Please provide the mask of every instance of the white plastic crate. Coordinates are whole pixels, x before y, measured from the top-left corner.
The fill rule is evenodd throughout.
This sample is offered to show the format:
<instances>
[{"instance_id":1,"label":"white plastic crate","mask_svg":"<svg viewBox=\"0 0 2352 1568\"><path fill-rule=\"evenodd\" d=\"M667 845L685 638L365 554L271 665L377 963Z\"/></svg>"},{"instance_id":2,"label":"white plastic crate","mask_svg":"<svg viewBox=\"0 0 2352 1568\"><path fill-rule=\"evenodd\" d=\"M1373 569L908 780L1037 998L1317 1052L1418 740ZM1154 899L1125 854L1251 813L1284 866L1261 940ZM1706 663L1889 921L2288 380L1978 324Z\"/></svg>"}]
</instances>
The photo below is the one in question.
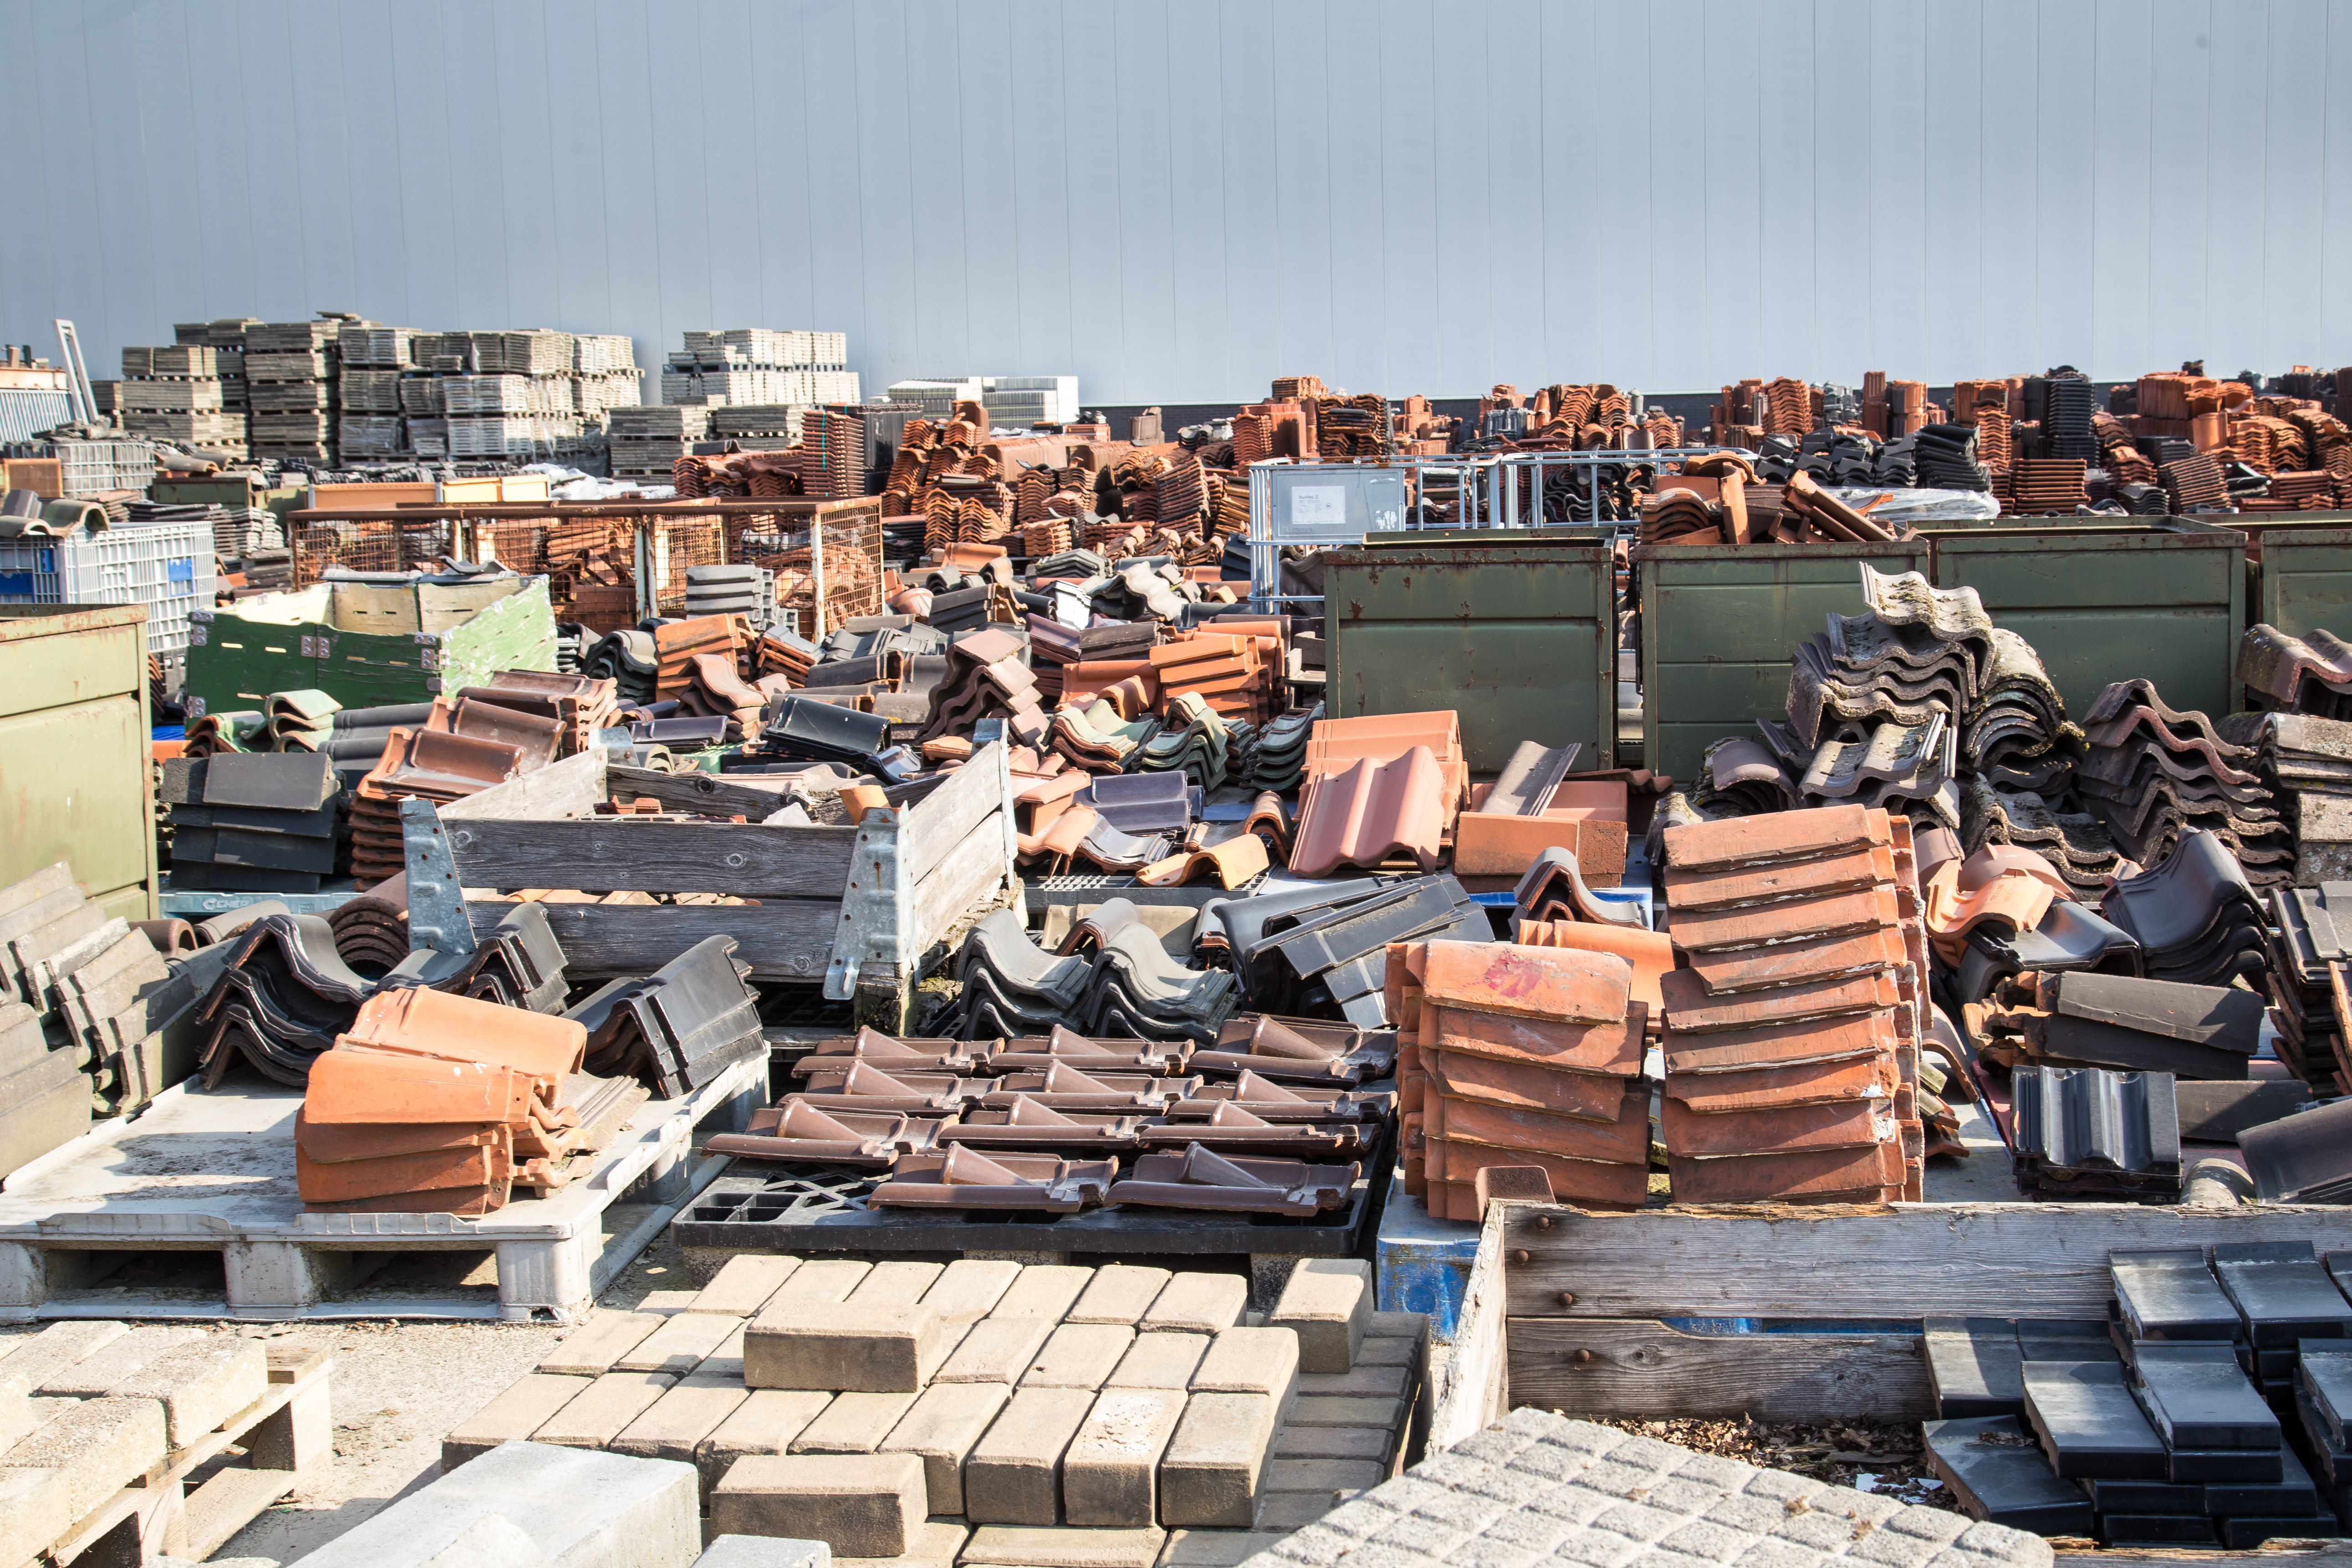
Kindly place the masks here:
<instances>
[{"instance_id":1,"label":"white plastic crate","mask_svg":"<svg viewBox=\"0 0 2352 1568\"><path fill-rule=\"evenodd\" d=\"M188 647L193 611L212 606L215 592L214 545L207 519L188 520L111 528L95 535L54 539L34 536L0 541L0 604L142 604L148 607L147 635L150 652L176 652Z\"/></svg>"}]
</instances>

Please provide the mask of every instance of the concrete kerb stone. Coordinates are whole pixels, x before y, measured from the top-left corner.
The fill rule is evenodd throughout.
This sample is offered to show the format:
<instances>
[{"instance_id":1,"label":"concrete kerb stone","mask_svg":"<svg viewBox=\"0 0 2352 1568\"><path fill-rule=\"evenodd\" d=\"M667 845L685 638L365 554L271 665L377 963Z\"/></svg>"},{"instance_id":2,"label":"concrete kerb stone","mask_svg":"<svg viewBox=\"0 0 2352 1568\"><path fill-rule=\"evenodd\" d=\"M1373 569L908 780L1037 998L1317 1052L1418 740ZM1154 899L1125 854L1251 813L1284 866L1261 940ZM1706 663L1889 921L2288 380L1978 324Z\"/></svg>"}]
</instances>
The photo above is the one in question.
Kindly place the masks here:
<instances>
[{"instance_id":1,"label":"concrete kerb stone","mask_svg":"<svg viewBox=\"0 0 2352 1568\"><path fill-rule=\"evenodd\" d=\"M18 1341L6 1355L0 1357L0 1385L21 1381L20 1393L30 1394L68 1368L129 1332L128 1324L110 1321L66 1321L51 1323L37 1332Z\"/></svg>"},{"instance_id":2,"label":"concrete kerb stone","mask_svg":"<svg viewBox=\"0 0 2352 1568\"><path fill-rule=\"evenodd\" d=\"M1186 1390L1211 1342L1209 1335L1176 1332L1155 1332L1138 1336L1106 1382L1105 1388Z\"/></svg>"},{"instance_id":3,"label":"concrete kerb stone","mask_svg":"<svg viewBox=\"0 0 2352 1568\"><path fill-rule=\"evenodd\" d=\"M781 1455L788 1452L792 1442L831 1404L832 1394L812 1391L754 1390L697 1445L695 1459L706 1495L735 1460L748 1454Z\"/></svg>"},{"instance_id":4,"label":"concrete kerb stone","mask_svg":"<svg viewBox=\"0 0 2352 1568\"><path fill-rule=\"evenodd\" d=\"M934 1375L933 1382L971 1382L1015 1383L1028 1371L1057 1324L1052 1320L1041 1317L985 1318L970 1324L961 1342Z\"/></svg>"},{"instance_id":5,"label":"concrete kerb stone","mask_svg":"<svg viewBox=\"0 0 2352 1568\"><path fill-rule=\"evenodd\" d=\"M1248 1528L1255 1525L1280 1416L1276 1399L1266 1394L1196 1393L1192 1395L1160 1463L1160 1521L1170 1526Z\"/></svg>"},{"instance_id":6,"label":"concrete kerb stone","mask_svg":"<svg viewBox=\"0 0 2352 1568\"><path fill-rule=\"evenodd\" d=\"M1127 1325L1111 1323L1078 1324L1066 1322L1055 1329L1019 1381L1022 1387L1050 1386L1098 1389L1116 1369L1136 1336Z\"/></svg>"},{"instance_id":7,"label":"concrete kerb stone","mask_svg":"<svg viewBox=\"0 0 2352 1568\"><path fill-rule=\"evenodd\" d=\"M906 1552L889 1559L856 1559L835 1556L833 1568L953 1568L970 1531L961 1520L931 1520L919 1527Z\"/></svg>"},{"instance_id":8,"label":"concrete kerb stone","mask_svg":"<svg viewBox=\"0 0 2352 1568\"><path fill-rule=\"evenodd\" d=\"M942 1273L943 1266L935 1262L900 1260L877 1263L843 1300L844 1306L859 1309L910 1307L919 1302Z\"/></svg>"},{"instance_id":9,"label":"concrete kerb stone","mask_svg":"<svg viewBox=\"0 0 2352 1568\"><path fill-rule=\"evenodd\" d=\"M1064 1265L1025 1265L990 1312L990 1317L1042 1317L1059 1323L1090 1281L1095 1271L1092 1268Z\"/></svg>"},{"instance_id":10,"label":"concrete kerb stone","mask_svg":"<svg viewBox=\"0 0 2352 1568\"><path fill-rule=\"evenodd\" d=\"M613 1440L609 1449L635 1457L695 1464L700 1446L751 1394L739 1380L688 1376L665 1393Z\"/></svg>"},{"instance_id":11,"label":"concrete kerb stone","mask_svg":"<svg viewBox=\"0 0 2352 1568\"><path fill-rule=\"evenodd\" d=\"M833 1560L830 1548L823 1541L741 1535L724 1535L714 1538L695 1563L692 1568L830 1568Z\"/></svg>"},{"instance_id":12,"label":"concrete kerb stone","mask_svg":"<svg viewBox=\"0 0 2352 1568\"><path fill-rule=\"evenodd\" d=\"M1020 1264L1010 1261L966 1258L950 1261L922 1298L922 1304L932 1308L946 1324L970 1323L984 1318L994 1310L1023 1271Z\"/></svg>"},{"instance_id":13,"label":"concrete kerb stone","mask_svg":"<svg viewBox=\"0 0 2352 1568\"><path fill-rule=\"evenodd\" d=\"M534 1443L509 1442L383 1509L336 1540L322 1558L339 1568L424 1568L483 1520L499 1517L516 1528L554 1568L688 1568L702 1550L693 1468L686 1465Z\"/></svg>"},{"instance_id":14,"label":"concrete kerb stone","mask_svg":"<svg viewBox=\"0 0 2352 1568\"><path fill-rule=\"evenodd\" d=\"M911 1454L748 1456L737 1461L710 1493L710 1517L713 1532L816 1538L843 1557L889 1558L905 1552L926 1517L927 1489L922 1459Z\"/></svg>"},{"instance_id":15,"label":"concrete kerb stone","mask_svg":"<svg viewBox=\"0 0 2352 1568\"><path fill-rule=\"evenodd\" d=\"M1234 1327L1214 1336L1189 1384L1193 1393L1258 1393L1277 1398L1286 1415L1298 1386L1300 1349L1297 1333L1286 1328Z\"/></svg>"},{"instance_id":16,"label":"concrete kerb stone","mask_svg":"<svg viewBox=\"0 0 2352 1568\"><path fill-rule=\"evenodd\" d=\"M793 1454L870 1454L877 1450L913 1405L918 1395L909 1392L846 1392L834 1396L824 1409L793 1440L788 1451Z\"/></svg>"},{"instance_id":17,"label":"concrete kerb stone","mask_svg":"<svg viewBox=\"0 0 2352 1568\"><path fill-rule=\"evenodd\" d=\"M960 1555L962 1563L991 1568L1154 1568L1166 1532L1157 1527L1125 1530L1003 1526L984 1526L975 1530Z\"/></svg>"},{"instance_id":18,"label":"concrete kerb stone","mask_svg":"<svg viewBox=\"0 0 2352 1568\"><path fill-rule=\"evenodd\" d=\"M52 1470L69 1521L81 1519L164 1458L168 1451L166 1417L162 1404L155 1399L109 1396L63 1408L34 1433L0 1456L0 1470ZM34 1510L37 1501L27 1500L19 1506Z\"/></svg>"},{"instance_id":19,"label":"concrete kerb stone","mask_svg":"<svg viewBox=\"0 0 2352 1568\"><path fill-rule=\"evenodd\" d=\"M597 1376L612 1370L616 1362L666 1322L666 1314L599 1310L583 1327L568 1335L539 1363L538 1371L548 1373Z\"/></svg>"},{"instance_id":20,"label":"concrete kerb stone","mask_svg":"<svg viewBox=\"0 0 2352 1568\"><path fill-rule=\"evenodd\" d=\"M1173 1276L1170 1269L1112 1263L1100 1268L1065 1317L1066 1323L1136 1325Z\"/></svg>"},{"instance_id":21,"label":"concrete kerb stone","mask_svg":"<svg viewBox=\"0 0 2352 1568\"><path fill-rule=\"evenodd\" d=\"M1345 1373L1352 1369L1357 1352L1372 1323L1374 1290L1370 1264L1356 1258L1306 1258L1294 1270L1268 1320L1268 1327L1288 1327L1299 1334L1301 1372L1318 1373Z\"/></svg>"},{"instance_id":22,"label":"concrete kerb stone","mask_svg":"<svg viewBox=\"0 0 2352 1568\"><path fill-rule=\"evenodd\" d=\"M682 1375L692 1372L731 1336L743 1330L745 1321L734 1315L686 1310L670 1315L646 1337L614 1361L612 1370L626 1372L663 1372Z\"/></svg>"},{"instance_id":23,"label":"concrete kerb stone","mask_svg":"<svg viewBox=\"0 0 2352 1568\"><path fill-rule=\"evenodd\" d=\"M601 1375L537 1429L531 1439L539 1445L577 1448L604 1449L673 1386L677 1380L668 1374L644 1373L610 1373Z\"/></svg>"},{"instance_id":24,"label":"concrete kerb stone","mask_svg":"<svg viewBox=\"0 0 2352 1568\"><path fill-rule=\"evenodd\" d=\"M52 1542L68 1531L79 1516L72 1510L72 1487L64 1471L55 1467L0 1468L0 1539L16 1543Z\"/></svg>"}]
</instances>

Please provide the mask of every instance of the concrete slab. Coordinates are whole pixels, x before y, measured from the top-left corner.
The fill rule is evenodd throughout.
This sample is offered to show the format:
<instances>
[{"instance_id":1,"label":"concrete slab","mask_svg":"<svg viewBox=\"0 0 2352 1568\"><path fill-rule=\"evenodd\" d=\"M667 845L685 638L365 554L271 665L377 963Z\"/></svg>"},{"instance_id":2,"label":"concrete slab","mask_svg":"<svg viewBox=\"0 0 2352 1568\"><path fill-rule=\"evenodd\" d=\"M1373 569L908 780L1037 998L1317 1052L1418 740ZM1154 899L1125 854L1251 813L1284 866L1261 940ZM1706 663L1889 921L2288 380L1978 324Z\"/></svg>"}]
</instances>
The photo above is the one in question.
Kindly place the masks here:
<instances>
[{"instance_id":1,"label":"concrete slab","mask_svg":"<svg viewBox=\"0 0 2352 1568\"><path fill-rule=\"evenodd\" d=\"M961 1342L934 1375L934 1382L971 1382L1015 1383L1027 1372L1056 1326L1054 1320L1042 1317L986 1318L970 1324Z\"/></svg>"},{"instance_id":2,"label":"concrete slab","mask_svg":"<svg viewBox=\"0 0 2352 1568\"><path fill-rule=\"evenodd\" d=\"M730 1259L693 1300L689 1310L728 1313L740 1318L754 1315L772 1298L801 1264L799 1258L781 1255L743 1255Z\"/></svg>"},{"instance_id":3,"label":"concrete slab","mask_svg":"<svg viewBox=\"0 0 2352 1568\"><path fill-rule=\"evenodd\" d=\"M912 1452L923 1460L930 1515L960 1515L965 1512L963 1469L966 1460L1010 1397L1010 1389L994 1383L937 1384L924 1392L877 1450L881 1453Z\"/></svg>"},{"instance_id":4,"label":"concrete slab","mask_svg":"<svg viewBox=\"0 0 2352 1568\"><path fill-rule=\"evenodd\" d=\"M1100 1268L1063 1320L1069 1323L1135 1325L1173 1276L1170 1269L1114 1264Z\"/></svg>"},{"instance_id":5,"label":"concrete slab","mask_svg":"<svg viewBox=\"0 0 2352 1568\"><path fill-rule=\"evenodd\" d=\"M1008 1260L968 1259L950 1261L922 1299L923 1304L932 1307L947 1324L966 1323L986 1317L993 1310L1022 1272L1022 1265Z\"/></svg>"},{"instance_id":6,"label":"concrete slab","mask_svg":"<svg viewBox=\"0 0 2352 1568\"><path fill-rule=\"evenodd\" d=\"M1208 1335L1177 1332L1154 1332L1138 1336L1103 1386L1107 1388L1188 1390L1192 1376L1212 1342Z\"/></svg>"},{"instance_id":7,"label":"concrete slab","mask_svg":"<svg viewBox=\"0 0 2352 1568\"><path fill-rule=\"evenodd\" d=\"M918 1395L910 1392L846 1392L835 1396L826 1406L793 1440L787 1451L793 1454L869 1454L877 1450L913 1405Z\"/></svg>"},{"instance_id":8,"label":"concrete slab","mask_svg":"<svg viewBox=\"0 0 2352 1568\"><path fill-rule=\"evenodd\" d=\"M696 1459L705 1492L719 1479L735 1460L748 1454L780 1455L788 1452L791 1442L831 1404L832 1394L808 1391L755 1390L697 1446Z\"/></svg>"},{"instance_id":9,"label":"concrete slab","mask_svg":"<svg viewBox=\"0 0 2352 1568\"><path fill-rule=\"evenodd\" d=\"M1132 1329L1121 1324L1079 1324L1065 1322L1055 1330L1020 1379L1020 1386L1098 1389L1116 1369L1135 1337Z\"/></svg>"},{"instance_id":10,"label":"concrete slab","mask_svg":"<svg viewBox=\"0 0 2352 1568\"><path fill-rule=\"evenodd\" d=\"M1026 1265L990 1313L993 1317L1044 1317L1058 1323L1091 1281L1094 1269L1066 1265Z\"/></svg>"}]
</instances>

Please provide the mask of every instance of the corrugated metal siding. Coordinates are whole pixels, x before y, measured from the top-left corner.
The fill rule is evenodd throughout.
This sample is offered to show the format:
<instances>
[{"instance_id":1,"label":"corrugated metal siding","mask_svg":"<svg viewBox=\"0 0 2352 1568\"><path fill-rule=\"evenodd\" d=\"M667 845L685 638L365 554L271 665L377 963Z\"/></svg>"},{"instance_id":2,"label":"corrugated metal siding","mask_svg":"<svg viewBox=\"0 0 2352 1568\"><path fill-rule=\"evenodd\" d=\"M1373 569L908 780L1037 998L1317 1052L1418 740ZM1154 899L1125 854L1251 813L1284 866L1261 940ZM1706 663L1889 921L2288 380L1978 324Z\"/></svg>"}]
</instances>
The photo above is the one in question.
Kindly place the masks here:
<instances>
[{"instance_id":1,"label":"corrugated metal siding","mask_svg":"<svg viewBox=\"0 0 2352 1568\"><path fill-rule=\"evenodd\" d=\"M870 389L914 374L1077 374L1087 404L1230 402L1294 371L1391 394L1473 396L1495 380L1604 379L1663 392L1762 374L1857 381L1867 368L1937 381L2070 363L2109 379L2202 357L2218 372L2352 362L2352 0L0 0L0 58L21 62L31 101L0 170L0 210L22 216L0 257L0 340L47 344L53 316L79 321L93 374L109 374L122 344L169 342L175 319L346 309L425 329L540 325L631 334L650 366L689 328L753 324L842 330Z\"/></svg>"},{"instance_id":2,"label":"corrugated metal siding","mask_svg":"<svg viewBox=\"0 0 2352 1568\"><path fill-rule=\"evenodd\" d=\"M64 391L0 387L0 444L26 440L37 432L52 429L72 418L69 395Z\"/></svg>"}]
</instances>

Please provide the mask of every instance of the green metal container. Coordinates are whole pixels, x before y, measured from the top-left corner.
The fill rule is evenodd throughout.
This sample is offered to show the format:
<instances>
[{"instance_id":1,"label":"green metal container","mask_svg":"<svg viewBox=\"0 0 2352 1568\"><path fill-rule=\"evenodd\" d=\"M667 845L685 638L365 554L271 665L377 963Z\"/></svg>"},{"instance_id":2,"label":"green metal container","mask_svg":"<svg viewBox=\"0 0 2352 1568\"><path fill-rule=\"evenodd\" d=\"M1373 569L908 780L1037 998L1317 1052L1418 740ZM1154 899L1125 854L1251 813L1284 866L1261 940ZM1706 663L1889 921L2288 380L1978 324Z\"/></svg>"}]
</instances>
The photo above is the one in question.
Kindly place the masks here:
<instances>
[{"instance_id":1,"label":"green metal container","mask_svg":"<svg viewBox=\"0 0 2352 1568\"><path fill-rule=\"evenodd\" d=\"M1707 744L1726 737L1758 738L1755 720L1784 717L1793 649L1825 626L1828 613L1863 614L1860 563L1886 574L1928 570L1931 553L1926 541L1870 544L1667 545L1637 547L1632 556L1639 578L1645 766L1685 784L1696 779Z\"/></svg>"},{"instance_id":2,"label":"green metal container","mask_svg":"<svg viewBox=\"0 0 2352 1568\"><path fill-rule=\"evenodd\" d=\"M1498 773L1518 742L1531 739L1549 747L1581 742L1579 769L1614 766L1614 580L1610 542L1588 530L1428 531L1324 552L1328 716L1338 718L1452 709L1458 712L1468 767L1475 773Z\"/></svg>"},{"instance_id":3,"label":"green metal container","mask_svg":"<svg viewBox=\"0 0 2352 1568\"><path fill-rule=\"evenodd\" d=\"M503 668L553 669L554 629L545 577L507 577L476 583L385 584L324 582L295 593L264 595L195 616L184 680L188 716L257 709L271 692L321 689L347 708L413 703L478 684Z\"/></svg>"},{"instance_id":4,"label":"green metal container","mask_svg":"<svg viewBox=\"0 0 2352 1568\"><path fill-rule=\"evenodd\" d=\"M2249 538L2251 621L2266 623L2291 636L2303 637L2322 628L2352 638L2352 512L2329 511L2278 514L2246 514L2230 518L2226 525Z\"/></svg>"},{"instance_id":5,"label":"green metal container","mask_svg":"<svg viewBox=\"0 0 2352 1568\"><path fill-rule=\"evenodd\" d=\"M0 885L13 883L59 859L67 861L75 879L107 915L139 921L154 917L157 874L144 606L136 605L0 605L0 798L5 801L5 831L0 833Z\"/></svg>"},{"instance_id":6,"label":"green metal container","mask_svg":"<svg viewBox=\"0 0 2352 1568\"><path fill-rule=\"evenodd\" d=\"M2025 520L1994 528L1930 531L1937 587L1973 586L1996 624L2015 632L2033 646L2073 716L2079 716L2109 683L2146 676L2172 707L2219 715L2236 710L2234 668L2245 603L2245 534L2191 518L2112 522Z\"/></svg>"}]
</instances>

